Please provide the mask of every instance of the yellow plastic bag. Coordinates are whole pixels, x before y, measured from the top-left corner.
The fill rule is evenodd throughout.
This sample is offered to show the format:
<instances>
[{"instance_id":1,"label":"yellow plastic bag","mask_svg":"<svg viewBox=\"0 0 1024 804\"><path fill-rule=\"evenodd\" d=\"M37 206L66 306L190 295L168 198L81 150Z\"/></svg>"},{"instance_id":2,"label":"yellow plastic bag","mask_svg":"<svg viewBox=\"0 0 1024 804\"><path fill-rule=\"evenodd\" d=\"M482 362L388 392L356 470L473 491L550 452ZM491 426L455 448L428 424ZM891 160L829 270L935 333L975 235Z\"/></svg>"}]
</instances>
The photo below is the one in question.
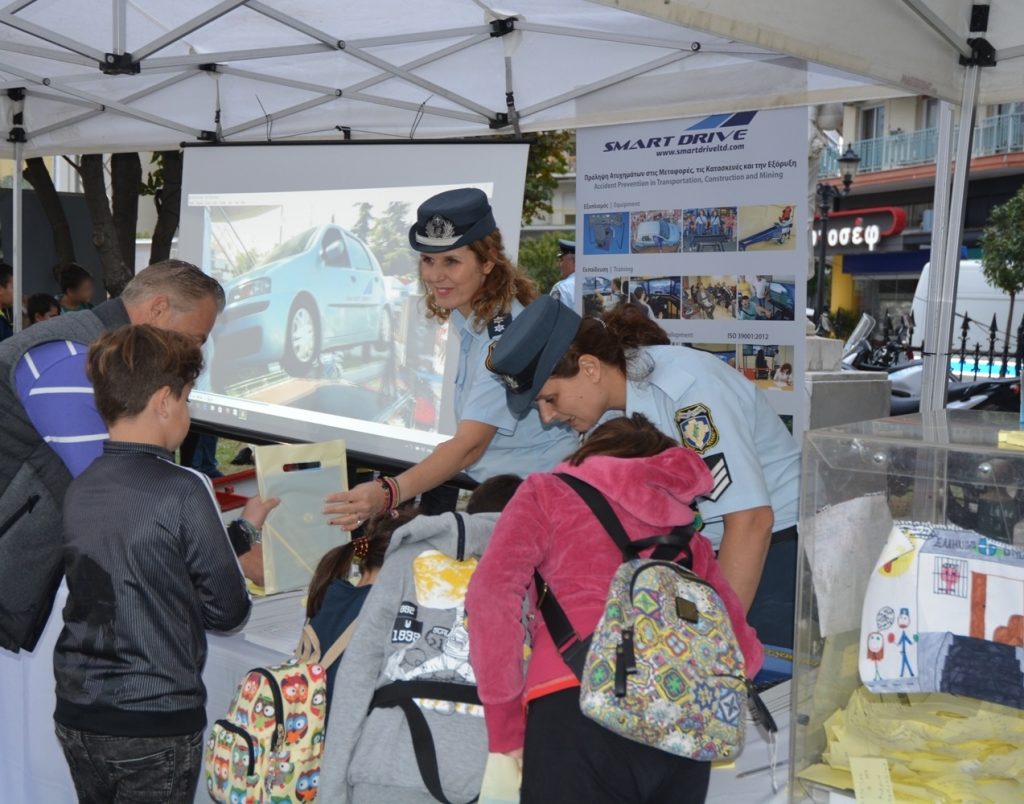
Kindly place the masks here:
<instances>
[{"instance_id":1,"label":"yellow plastic bag","mask_svg":"<svg viewBox=\"0 0 1024 804\"><path fill-rule=\"evenodd\" d=\"M282 503L269 514L263 528L264 594L271 594L302 588L308 584L319 560L327 551L350 540L350 535L336 526L329 525L327 516L322 513L325 495L348 489L345 443L342 439L326 442L306 444L261 446L254 450L260 497L279 497Z\"/></svg>"}]
</instances>

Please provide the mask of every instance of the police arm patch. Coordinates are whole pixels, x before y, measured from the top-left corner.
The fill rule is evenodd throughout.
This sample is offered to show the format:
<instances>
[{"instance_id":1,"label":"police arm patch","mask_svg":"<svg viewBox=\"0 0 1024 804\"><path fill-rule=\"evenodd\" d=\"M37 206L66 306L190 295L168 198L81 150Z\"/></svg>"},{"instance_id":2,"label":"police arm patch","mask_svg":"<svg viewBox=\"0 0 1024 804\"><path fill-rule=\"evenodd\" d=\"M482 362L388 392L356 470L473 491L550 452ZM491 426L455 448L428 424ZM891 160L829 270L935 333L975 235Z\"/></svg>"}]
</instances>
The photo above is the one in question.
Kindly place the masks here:
<instances>
[{"instance_id":1,"label":"police arm patch","mask_svg":"<svg viewBox=\"0 0 1024 804\"><path fill-rule=\"evenodd\" d=\"M717 453L703 459L709 470L712 476L714 484L712 488L704 497L711 502L716 502L731 484L731 477L725 456L721 453Z\"/></svg>"},{"instance_id":2,"label":"police arm patch","mask_svg":"<svg viewBox=\"0 0 1024 804\"><path fill-rule=\"evenodd\" d=\"M712 417L710 409L703 402L676 410L675 419L680 435L680 443L702 455L709 449L715 446L719 440L719 434Z\"/></svg>"}]
</instances>

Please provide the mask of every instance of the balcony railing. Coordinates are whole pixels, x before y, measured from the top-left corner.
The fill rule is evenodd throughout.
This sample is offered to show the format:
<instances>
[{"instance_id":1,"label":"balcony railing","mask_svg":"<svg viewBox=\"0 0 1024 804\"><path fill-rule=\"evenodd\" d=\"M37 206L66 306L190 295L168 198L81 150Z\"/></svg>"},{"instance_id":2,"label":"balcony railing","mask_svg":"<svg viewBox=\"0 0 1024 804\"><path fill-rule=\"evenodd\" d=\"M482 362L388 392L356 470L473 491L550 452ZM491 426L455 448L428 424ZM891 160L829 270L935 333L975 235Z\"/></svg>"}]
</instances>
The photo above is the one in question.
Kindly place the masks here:
<instances>
[{"instance_id":1,"label":"balcony railing","mask_svg":"<svg viewBox=\"0 0 1024 804\"><path fill-rule=\"evenodd\" d=\"M914 131L852 142L854 150L862 157L857 172L868 173L935 163L937 143L937 128L929 128ZM1024 151L1024 113L1012 113L985 118L975 127L972 152L973 157ZM830 145L822 156L819 172L819 179L839 176L838 151Z\"/></svg>"}]
</instances>

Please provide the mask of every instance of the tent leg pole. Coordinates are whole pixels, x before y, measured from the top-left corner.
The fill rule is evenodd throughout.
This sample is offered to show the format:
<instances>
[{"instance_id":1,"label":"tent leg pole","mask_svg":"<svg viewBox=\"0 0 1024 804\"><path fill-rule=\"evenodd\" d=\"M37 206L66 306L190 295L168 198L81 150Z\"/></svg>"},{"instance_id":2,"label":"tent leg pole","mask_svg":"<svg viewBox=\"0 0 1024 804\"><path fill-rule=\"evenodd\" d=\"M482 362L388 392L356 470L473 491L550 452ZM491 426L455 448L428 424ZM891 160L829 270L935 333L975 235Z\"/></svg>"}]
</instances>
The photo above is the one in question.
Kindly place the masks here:
<instances>
[{"instance_id":1,"label":"tent leg pole","mask_svg":"<svg viewBox=\"0 0 1024 804\"><path fill-rule=\"evenodd\" d=\"M924 337L925 349L933 354L923 357L922 381L920 409L922 413L943 410L946 404L946 378L948 371L967 190L973 135L976 99L981 69L974 64L966 68L959 117L959 129L954 157L956 169L952 170L952 111L948 104L940 102L939 142L934 203L936 225L932 233L930 272L927 297L930 314L927 318Z\"/></svg>"},{"instance_id":2,"label":"tent leg pole","mask_svg":"<svg viewBox=\"0 0 1024 804\"><path fill-rule=\"evenodd\" d=\"M14 142L14 170L12 190L12 256L13 278L12 325L15 333L22 330L23 263L22 254L22 221L23 217L22 194L22 175L24 167L24 159L23 154L24 144L20 142Z\"/></svg>"}]
</instances>

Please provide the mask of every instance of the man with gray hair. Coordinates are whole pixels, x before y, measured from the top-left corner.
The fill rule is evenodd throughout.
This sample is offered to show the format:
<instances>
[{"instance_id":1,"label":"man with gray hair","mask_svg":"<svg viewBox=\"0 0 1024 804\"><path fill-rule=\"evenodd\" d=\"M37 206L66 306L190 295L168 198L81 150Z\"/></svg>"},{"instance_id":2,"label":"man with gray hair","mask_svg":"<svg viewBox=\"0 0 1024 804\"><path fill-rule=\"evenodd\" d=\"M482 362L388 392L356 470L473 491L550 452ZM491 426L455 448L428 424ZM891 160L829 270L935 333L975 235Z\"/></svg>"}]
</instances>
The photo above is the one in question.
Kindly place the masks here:
<instances>
[{"instance_id":1,"label":"man with gray hair","mask_svg":"<svg viewBox=\"0 0 1024 804\"><path fill-rule=\"evenodd\" d=\"M0 650L0 676L22 674L24 685L8 685L0 694L32 699L32 688L49 681L49 692L52 696L52 650L60 624L60 614L49 617L63 574L62 502L69 483L100 455L108 433L97 412L84 366L90 343L103 332L131 324L149 324L188 335L203 344L226 300L219 283L188 262L169 260L146 267L127 286L121 297L105 302L94 309L60 316L27 329L0 344L0 415L4 423L4 445L0 458L0 649L35 651L33 655L15 656ZM43 736L30 733L39 726L11 718L4 721L0 744L5 754L21 746L35 747ZM249 550L248 532L240 539L236 530L231 540L237 554ZM3 701L4 713L20 711L21 701ZM22 800L15 789L12 800ZM242 567L253 558L245 555Z\"/></svg>"}]
</instances>

